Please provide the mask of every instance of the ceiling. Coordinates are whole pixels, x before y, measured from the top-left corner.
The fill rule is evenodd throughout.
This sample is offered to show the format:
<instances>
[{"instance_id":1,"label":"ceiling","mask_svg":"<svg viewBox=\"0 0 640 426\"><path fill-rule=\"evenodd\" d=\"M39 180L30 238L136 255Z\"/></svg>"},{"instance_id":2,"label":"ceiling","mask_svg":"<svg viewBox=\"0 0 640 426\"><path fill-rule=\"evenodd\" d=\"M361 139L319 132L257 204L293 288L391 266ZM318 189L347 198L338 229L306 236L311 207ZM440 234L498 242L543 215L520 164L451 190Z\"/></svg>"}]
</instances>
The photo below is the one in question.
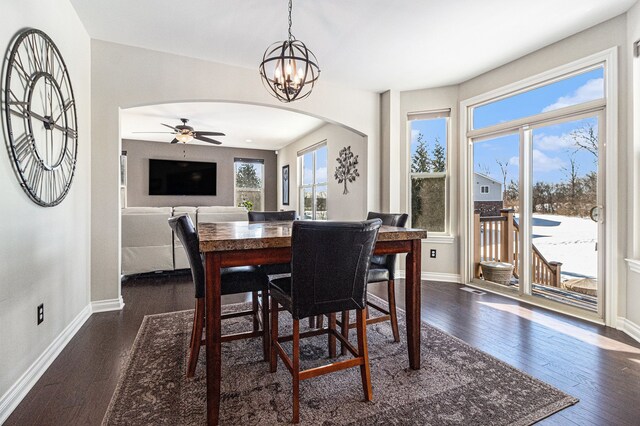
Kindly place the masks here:
<instances>
[{"instance_id":1,"label":"ceiling","mask_svg":"<svg viewBox=\"0 0 640 426\"><path fill-rule=\"evenodd\" d=\"M211 102L193 102L189 103L176 103L130 108L121 111L121 138L171 143L173 136L170 130L159 123L171 125L181 124L180 118L189 118L188 124L196 130L205 131L219 131L227 135L213 138L222 142L222 147L229 147L272 150L278 150L293 141L325 124L323 120L299 113L277 108L237 103ZM188 144L197 144L213 147L217 146L204 142L193 140ZM165 134L139 133L133 132L165 132L170 132Z\"/></svg>"},{"instance_id":2,"label":"ceiling","mask_svg":"<svg viewBox=\"0 0 640 426\"><path fill-rule=\"evenodd\" d=\"M433 87L459 83L625 12L636 0L381 0L294 0L292 32L316 54L322 71L320 80L379 93L389 89L405 90ZM287 32L287 0L194 0L179 2L172 0L71 0L92 38L199 58L256 70L266 47L273 42L285 39Z\"/></svg>"}]
</instances>

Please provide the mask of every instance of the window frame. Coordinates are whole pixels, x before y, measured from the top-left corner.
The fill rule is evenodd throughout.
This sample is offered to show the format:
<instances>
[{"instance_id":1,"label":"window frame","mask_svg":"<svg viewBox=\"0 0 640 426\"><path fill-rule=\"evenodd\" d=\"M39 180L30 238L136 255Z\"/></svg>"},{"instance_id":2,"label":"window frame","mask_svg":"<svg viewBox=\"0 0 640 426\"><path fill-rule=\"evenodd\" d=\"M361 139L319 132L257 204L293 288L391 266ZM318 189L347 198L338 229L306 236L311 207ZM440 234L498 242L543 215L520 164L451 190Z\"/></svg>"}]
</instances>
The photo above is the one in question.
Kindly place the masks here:
<instances>
[{"instance_id":1,"label":"window frame","mask_svg":"<svg viewBox=\"0 0 640 426\"><path fill-rule=\"evenodd\" d=\"M613 47L524 78L518 81L460 101L459 139L461 148L460 155L460 187L458 216L460 231L460 270L462 283L471 284L473 255L472 250L472 239L473 225L470 210L470 171L473 166L469 148L471 140L486 136L496 136L507 133L510 128L547 121L551 118L561 119L573 115L577 112L593 111L604 108L604 120L606 148L605 170L618 170L618 47ZM580 105L567 107L543 113L534 118L530 117L477 130L471 130L470 123L473 123L473 107L478 106L535 86L544 84L599 64L604 64L605 76L605 98ZM615 250L609 249L606 254L603 278L606 283L604 295L604 318L600 319L580 312L574 312L563 307L562 312L592 321L603 321L606 325L615 326L618 309L618 270ZM616 218L617 202L618 176L616 172L606 174L604 218ZM618 247L618 238L615 220L605 220L605 247ZM553 309L560 309L550 302L546 303L535 300L527 300L528 303Z\"/></svg>"},{"instance_id":2,"label":"window frame","mask_svg":"<svg viewBox=\"0 0 640 426\"><path fill-rule=\"evenodd\" d=\"M317 152L322 149L327 149L327 168L328 166L328 147L325 139L320 142L298 152L298 166L300 171L298 178L298 207L299 215L302 220L328 220L328 190L329 185L328 169L326 181L322 182L316 182L317 163ZM317 187L322 186L327 187L327 204L326 209L327 219L317 219L317 213L316 209L317 201ZM304 156L311 153L312 155L312 168L313 174L312 183L308 184L304 184ZM311 219L305 219L304 196L304 190L311 188L312 198L312 210Z\"/></svg>"},{"instance_id":3,"label":"window frame","mask_svg":"<svg viewBox=\"0 0 640 426\"><path fill-rule=\"evenodd\" d=\"M237 191L238 190L237 183L237 164L250 164L254 165L259 164L262 168L262 173L260 193L260 200L261 204L259 210L253 205L253 211L265 211L265 172L264 159L238 158L234 158L233 169L234 200L234 206L238 206ZM245 189L254 189L252 188L242 188Z\"/></svg>"},{"instance_id":4,"label":"window frame","mask_svg":"<svg viewBox=\"0 0 640 426\"><path fill-rule=\"evenodd\" d=\"M412 112L407 112L407 157L406 162L407 166L406 185L407 190L406 207L405 209L409 214L407 227L412 227L413 220L411 212L411 198L412 178L440 178L445 177L445 194L444 231L429 231L428 240L432 237L452 237L451 230L451 181L451 159L450 153L452 133L451 108L436 109ZM445 150L445 172L427 172L411 173L411 134L412 130L411 121L432 120L435 119L445 119L446 139L444 142Z\"/></svg>"}]
</instances>

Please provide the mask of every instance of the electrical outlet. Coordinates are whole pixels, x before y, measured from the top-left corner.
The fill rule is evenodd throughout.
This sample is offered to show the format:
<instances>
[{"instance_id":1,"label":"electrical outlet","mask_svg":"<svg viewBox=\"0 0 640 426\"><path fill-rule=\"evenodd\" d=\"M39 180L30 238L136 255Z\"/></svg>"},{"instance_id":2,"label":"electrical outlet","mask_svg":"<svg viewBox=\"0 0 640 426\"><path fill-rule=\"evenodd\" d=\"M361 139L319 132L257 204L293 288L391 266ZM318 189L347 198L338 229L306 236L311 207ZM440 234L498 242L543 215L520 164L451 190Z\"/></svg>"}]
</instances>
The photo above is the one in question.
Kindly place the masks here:
<instances>
[{"instance_id":1,"label":"electrical outlet","mask_svg":"<svg viewBox=\"0 0 640 426\"><path fill-rule=\"evenodd\" d=\"M40 325L44 320L44 304L40 304L37 308L37 325Z\"/></svg>"},{"instance_id":2,"label":"electrical outlet","mask_svg":"<svg viewBox=\"0 0 640 426\"><path fill-rule=\"evenodd\" d=\"M431 249L430 252L430 258L436 258L436 249Z\"/></svg>"}]
</instances>

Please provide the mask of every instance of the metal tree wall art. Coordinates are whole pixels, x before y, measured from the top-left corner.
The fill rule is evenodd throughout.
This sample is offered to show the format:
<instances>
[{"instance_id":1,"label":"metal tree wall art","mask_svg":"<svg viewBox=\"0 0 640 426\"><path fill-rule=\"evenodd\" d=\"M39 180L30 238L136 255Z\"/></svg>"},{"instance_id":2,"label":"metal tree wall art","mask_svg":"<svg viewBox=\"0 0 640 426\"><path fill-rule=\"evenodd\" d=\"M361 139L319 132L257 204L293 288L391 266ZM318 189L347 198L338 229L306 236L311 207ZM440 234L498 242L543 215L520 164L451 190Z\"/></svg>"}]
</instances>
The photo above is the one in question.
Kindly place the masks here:
<instances>
[{"instance_id":1,"label":"metal tree wall art","mask_svg":"<svg viewBox=\"0 0 640 426\"><path fill-rule=\"evenodd\" d=\"M348 182L355 182L356 178L360 176L356 167L358 164L358 155L354 155L351 151L350 146L342 148L339 152L339 156L337 159L338 165L335 170L334 177L338 182L344 184L343 194L345 195L349 193L347 185Z\"/></svg>"}]
</instances>

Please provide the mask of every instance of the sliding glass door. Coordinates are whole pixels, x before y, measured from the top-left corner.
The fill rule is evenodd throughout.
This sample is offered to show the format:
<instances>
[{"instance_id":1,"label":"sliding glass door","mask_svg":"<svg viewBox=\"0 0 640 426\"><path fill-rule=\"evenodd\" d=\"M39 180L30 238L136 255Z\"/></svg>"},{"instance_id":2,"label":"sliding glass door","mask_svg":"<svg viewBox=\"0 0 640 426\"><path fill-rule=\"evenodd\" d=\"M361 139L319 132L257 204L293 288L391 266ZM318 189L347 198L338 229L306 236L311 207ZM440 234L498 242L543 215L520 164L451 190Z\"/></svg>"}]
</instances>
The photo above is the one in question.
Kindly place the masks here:
<instances>
[{"instance_id":1,"label":"sliding glass door","mask_svg":"<svg viewBox=\"0 0 640 426\"><path fill-rule=\"evenodd\" d=\"M536 300L551 301L602 314L604 248L604 161L603 114L602 110L559 118L541 119L529 124L523 124L497 134L472 138L471 161L473 172L471 176L472 222L471 230L473 245L472 281L478 284Z\"/></svg>"}]
</instances>

